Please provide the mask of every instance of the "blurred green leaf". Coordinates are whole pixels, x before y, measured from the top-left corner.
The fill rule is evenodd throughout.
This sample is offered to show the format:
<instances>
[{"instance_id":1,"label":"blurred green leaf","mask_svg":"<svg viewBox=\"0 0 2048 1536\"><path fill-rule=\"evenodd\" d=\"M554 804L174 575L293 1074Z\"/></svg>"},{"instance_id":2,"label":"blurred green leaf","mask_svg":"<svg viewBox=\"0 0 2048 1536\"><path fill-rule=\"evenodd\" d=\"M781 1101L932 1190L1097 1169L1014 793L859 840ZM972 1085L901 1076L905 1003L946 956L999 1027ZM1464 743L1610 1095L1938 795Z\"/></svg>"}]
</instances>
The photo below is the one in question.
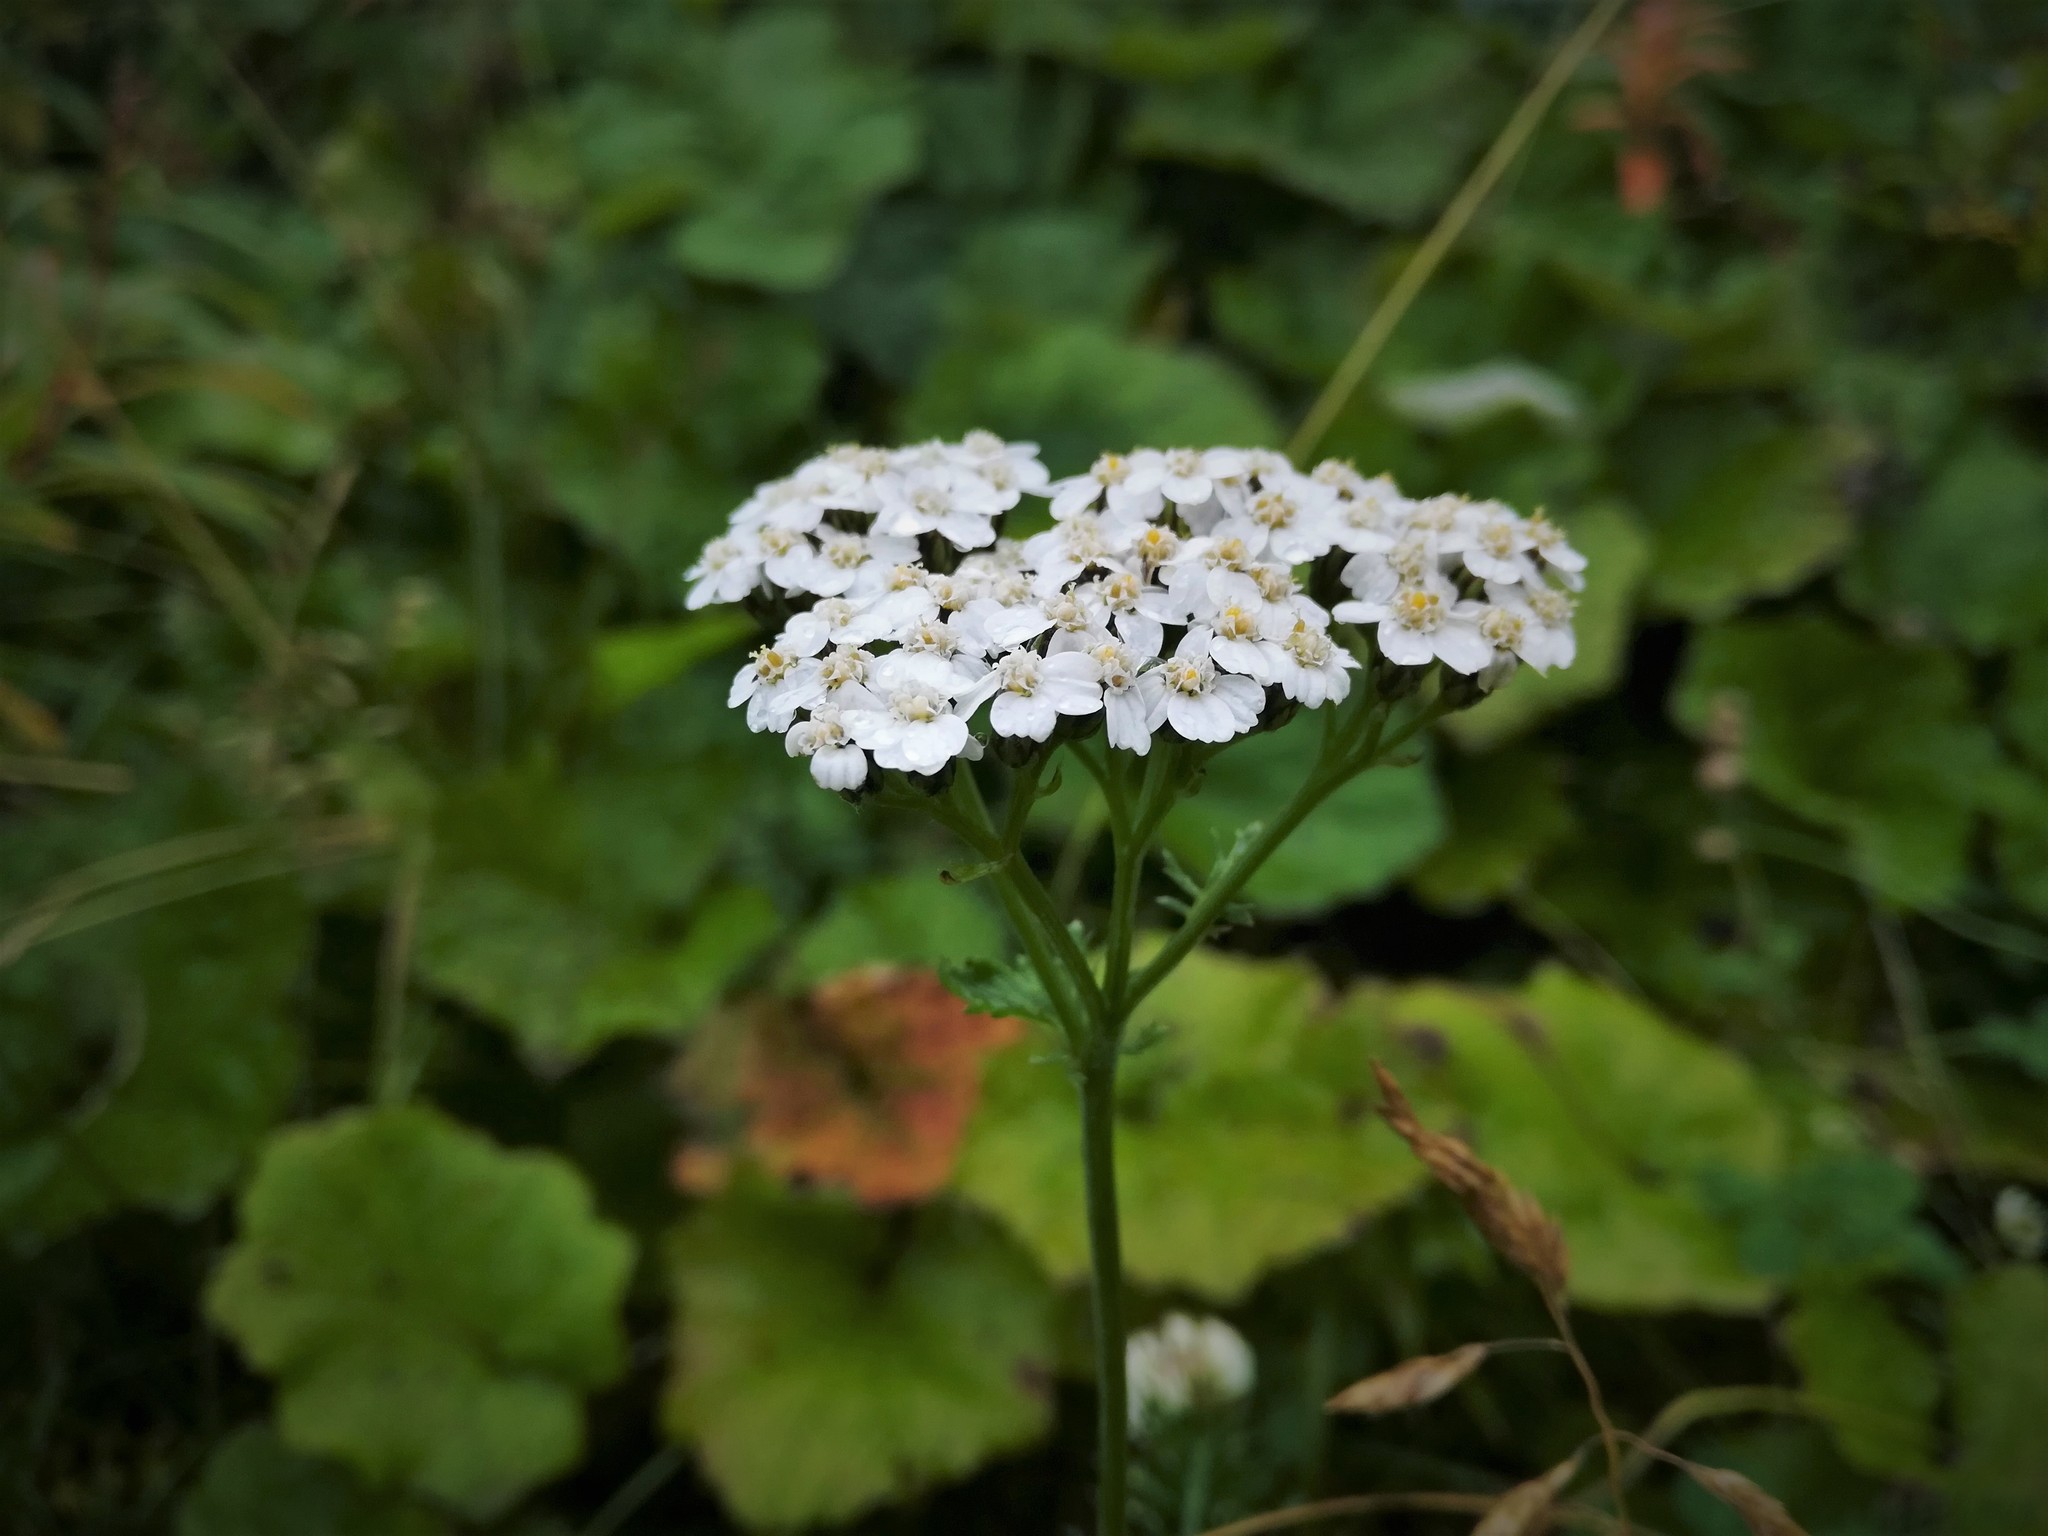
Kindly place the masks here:
<instances>
[{"instance_id":1,"label":"blurred green leaf","mask_svg":"<svg viewBox=\"0 0 2048 1536\"><path fill-rule=\"evenodd\" d=\"M1354 231L1314 230L1262 245L1249 263L1220 270L1211 280L1209 295L1217 329L1231 344L1264 365L1295 377L1318 380L1335 368L1370 312L1373 294L1368 282L1372 272Z\"/></svg>"},{"instance_id":2,"label":"blurred green leaf","mask_svg":"<svg viewBox=\"0 0 2048 1536\"><path fill-rule=\"evenodd\" d=\"M1674 715L1689 731L1702 732L1718 699L1729 699L1744 720L1743 762L1756 789L1791 810L1842 834L1863 877L1888 895L1909 903L1937 903L1952 896L1961 882L1974 811L1986 792L1996 752L1988 733L1969 711L1969 684L1956 658L1940 651L1891 647L1823 617L1746 620L1705 631L1695 641L1673 700Z\"/></svg>"},{"instance_id":3,"label":"blurred green leaf","mask_svg":"<svg viewBox=\"0 0 2048 1536\"><path fill-rule=\"evenodd\" d=\"M1244 887L1247 900L1273 914L1302 914L1379 894L1428 854L1445 835L1445 812L1427 767L1417 766L1372 768L1333 793L1271 857ZM1306 715L1287 726L1234 743L1207 765L1198 794L1177 806L1164 823L1165 844L1191 868L1206 870L1247 824L1278 812L1310 768L1321 723Z\"/></svg>"},{"instance_id":4,"label":"blurred green leaf","mask_svg":"<svg viewBox=\"0 0 2048 1536\"><path fill-rule=\"evenodd\" d=\"M1534 753L1511 749L1475 757L1447 753L1437 761L1439 779L1449 803L1450 835L1410 875L1412 886L1430 904L1453 911L1473 909L1520 887L1535 862L1572 831L1575 820L1559 789L1557 763Z\"/></svg>"},{"instance_id":5,"label":"blurred green leaf","mask_svg":"<svg viewBox=\"0 0 2048 1536\"><path fill-rule=\"evenodd\" d=\"M2048 1360L2038 1343L2048 1332L2048 1270L2032 1265L2014 1265L1977 1276L1955 1296L1951 1315L1957 1457L1950 1476L1950 1528L1958 1536L2037 1536L2048 1531L2048 1462L2039 1454L2041 1427L2048 1419Z\"/></svg>"},{"instance_id":6,"label":"blurred green leaf","mask_svg":"<svg viewBox=\"0 0 2048 1536\"><path fill-rule=\"evenodd\" d=\"M1673 1027L1640 1003L1549 964L1518 994L1482 993L1426 982L1385 995L1362 993L1351 1004L1429 1121L1454 1115L1470 1130L1475 1150L1539 1200L1564 1230L1571 1254L1571 1294L1588 1306L1633 1310L1687 1306L1726 1312L1757 1311L1771 1292L1738 1262L1734 1233L1703 1209L1695 1183L1713 1169L1768 1175L1780 1165L1784 1135L1778 1115L1742 1059Z\"/></svg>"},{"instance_id":7,"label":"blurred green leaf","mask_svg":"<svg viewBox=\"0 0 2048 1536\"><path fill-rule=\"evenodd\" d=\"M2040 771L2048 774L2048 646L2026 652L2014 658L2002 705L2002 717L2007 733Z\"/></svg>"},{"instance_id":8,"label":"blurred green leaf","mask_svg":"<svg viewBox=\"0 0 2048 1536\"><path fill-rule=\"evenodd\" d=\"M1805 1386L1832 1426L1841 1452L1851 1463L1888 1480L1906 1478L1927 1482L1936 1480L1934 1413L1942 1392L1939 1367L1927 1345L1900 1325L1880 1299L1865 1290L1828 1290L1804 1297L1784 1325L1789 1350L1800 1368Z\"/></svg>"},{"instance_id":9,"label":"blurred green leaf","mask_svg":"<svg viewBox=\"0 0 2048 1536\"><path fill-rule=\"evenodd\" d=\"M1740 1224L1742 1261L1754 1273L1779 1282L1838 1289L1864 1280L1906 1275L1937 1283L1959 1275L1960 1262L1932 1231L1914 1219L1921 1198L1919 1180L1906 1168L1877 1155L1850 1153L1813 1157L1773 1180L1763 1180L1730 1168L1710 1173L1705 1188L1711 1205Z\"/></svg>"},{"instance_id":10,"label":"blurred green leaf","mask_svg":"<svg viewBox=\"0 0 2048 1536\"><path fill-rule=\"evenodd\" d=\"M733 1512L749 1525L781 1528L837 1521L967 1473L994 1455L1029 1445L1050 1423L1051 1299L1041 1278L1016 1248L979 1220L939 1205L898 1222L823 1203L736 1191L697 1211L676 1235L669 1250L678 1319L662 1419L671 1436L696 1446L709 1479Z\"/></svg>"},{"instance_id":11,"label":"blurred green leaf","mask_svg":"<svg viewBox=\"0 0 2048 1536\"><path fill-rule=\"evenodd\" d=\"M492 1518L528 1490L573 1465L583 1444L579 1393L615 1376L625 1357L618 1311L632 1261L632 1243L594 1216L589 1192L568 1165L544 1151L507 1151L431 1109L356 1110L284 1131L271 1141L240 1206L242 1234L208 1287L207 1311L260 1369L279 1379L279 1431L293 1449L340 1457L378 1485L413 1487L474 1518Z\"/></svg>"},{"instance_id":12,"label":"blurred green leaf","mask_svg":"<svg viewBox=\"0 0 2048 1536\"><path fill-rule=\"evenodd\" d=\"M1157 16L1114 0L1048 0L1022 7L981 0L968 8L974 25L1002 49L1048 54L1132 80L1186 80L1254 69L1268 62L1308 31L1313 19L1308 9L1292 0L1231 7L1216 15L1184 13Z\"/></svg>"},{"instance_id":13,"label":"blurred green leaf","mask_svg":"<svg viewBox=\"0 0 2048 1536\"><path fill-rule=\"evenodd\" d=\"M944 308L954 335L965 340L1028 336L1035 324L1090 320L1113 332L1129 326L1142 293L1166 261L1167 251L1158 239L1140 236L1126 219L1106 210L1063 208L1032 211L990 220L967 236L948 276Z\"/></svg>"},{"instance_id":14,"label":"blurred green leaf","mask_svg":"<svg viewBox=\"0 0 2048 1536\"><path fill-rule=\"evenodd\" d=\"M311 931L305 902L288 883L274 879L175 902L138 918L129 934L97 927L31 956L4 974L12 1023L0 1035L0 1110L8 1144L0 1159L0 1208L19 1239L40 1244L107 1212L138 1204L184 1217L196 1215L230 1182L270 1126L285 1112L302 1070L303 1044L283 1010Z\"/></svg>"},{"instance_id":15,"label":"blurred green leaf","mask_svg":"<svg viewBox=\"0 0 2048 1536\"><path fill-rule=\"evenodd\" d=\"M1498 118L1499 95L1483 73L1471 36L1451 22L1388 15L1373 15L1342 29L1327 29L1299 59L1293 74L1254 79L1235 76L1178 86L1155 86L1142 94L1124 133L1127 150L1138 157L1176 159L1256 173L1363 218L1404 223L1436 208L1448 194L1468 158Z\"/></svg>"},{"instance_id":16,"label":"blurred green leaf","mask_svg":"<svg viewBox=\"0 0 2048 1536\"><path fill-rule=\"evenodd\" d=\"M1748 598L1785 592L1834 562L1850 542L1851 526L1834 488L1838 467L1830 440L1816 429L1772 428L1745 415L1688 415L1672 418L1668 431L1652 432L1641 452L1658 460L1643 492L1655 549L1644 593L1652 604L1700 620L1722 617Z\"/></svg>"},{"instance_id":17,"label":"blurred green leaf","mask_svg":"<svg viewBox=\"0 0 2048 1536\"><path fill-rule=\"evenodd\" d=\"M1973 649L1990 650L2029 643L2048 633L2048 461L1996 430L1979 430L1948 461L1902 519L1875 527L1844 576L1844 591L1859 607L1905 633L1934 630L1955 635Z\"/></svg>"},{"instance_id":18,"label":"blurred green leaf","mask_svg":"<svg viewBox=\"0 0 2048 1536\"><path fill-rule=\"evenodd\" d=\"M1338 1241L1354 1223L1408 1192L1421 1176L1404 1149L1366 1114L1366 1057L1357 1034L1328 1020L1314 973L1296 963L1250 961L1198 950L1142 1004L1132 1022L1133 1039L1164 1032L1122 1065L1117 1093L1118 1180L1127 1273L1138 1284L1183 1288L1223 1302L1239 1298L1270 1268ZM1087 1244L1075 1089L1058 1064L1036 1059L1028 1042L992 1059L955 1179L963 1195L999 1216L1057 1280L1074 1280L1087 1272Z\"/></svg>"},{"instance_id":19,"label":"blurred green leaf","mask_svg":"<svg viewBox=\"0 0 2048 1536\"><path fill-rule=\"evenodd\" d=\"M828 281L847 255L856 219L872 199L911 176L920 156L920 127L907 82L892 73L857 62L837 42L830 16L816 11L768 10L746 14L723 32L697 80L712 93L700 123L704 190L676 230L670 249L684 268L700 276L775 290L811 291Z\"/></svg>"},{"instance_id":20,"label":"blurred green leaf","mask_svg":"<svg viewBox=\"0 0 2048 1536\"><path fill-rule=\"evenodd\" d=\"M945 885L934 871L893 875L846 887L799 939L789 961L792 979L806 983L864 964L885 963L933 965L988 956L1004 949L1004 929L976 887Z\"/></svg>"},{"instance_id":21,"label":"blurred green leaf","mask_svg":"<svg viewBox=\"0 0 2048 1536\"><path fill-rule=\"evenodd\" d=\"M665 945L638 943L574 903L484 870L434 878L421 908L417 964L426 983L507 1026L532 1058L555 1067L573 1062L623 1033L674 1036L684 1031L714 1002L721 991L781 930L780 918L766 895L741 886L707 895L682 941Z\"/></svg>"},{"instance_id":22,"label":"blurred green leaf","mask_svg":"<svg viewBox=\"0 0 2048 1536\"><path fill-rule=\"evenodd\" d=\"M993 347L983 340L963 341L935 356L904 406L902 428L905 437L955 436L977 427L1041 443L1046 460L1056 471L1079 472L1109 442L1271 444L1281 436L1277 425L1252 385L1218 359L1195 350L1127 340L1090 324L1071 323L1040 327L1016 342Z\"/></svg>"},{"instance_id":23,"label":"blurred green leaf","mask_svg":"<svg viewBox=\"0 0 2048 1536\"><path fill-rule=\"evenodd\" d=\"M733 610L695 615L673 623L640 626L611 630L599 636L592 648L593 705L602 712L612 712L669 683L698 664L731 649L758 631L754 620Z\"/></svg>"},{"instance_id":24,"label":"blurred green leaf","mask_svg":"<svg viewBox=\"0 0 2048 1536\"><path fill-rule=\"evenodd\" d=\"M266 1422L237 1429L216 1447L198 1481L180 1507L177 1536L364 1536L444 1536L450 1528L436 1514L386 1495L371 1493L343 1467L289 1450Z\"/></svg>"}]
</instances>

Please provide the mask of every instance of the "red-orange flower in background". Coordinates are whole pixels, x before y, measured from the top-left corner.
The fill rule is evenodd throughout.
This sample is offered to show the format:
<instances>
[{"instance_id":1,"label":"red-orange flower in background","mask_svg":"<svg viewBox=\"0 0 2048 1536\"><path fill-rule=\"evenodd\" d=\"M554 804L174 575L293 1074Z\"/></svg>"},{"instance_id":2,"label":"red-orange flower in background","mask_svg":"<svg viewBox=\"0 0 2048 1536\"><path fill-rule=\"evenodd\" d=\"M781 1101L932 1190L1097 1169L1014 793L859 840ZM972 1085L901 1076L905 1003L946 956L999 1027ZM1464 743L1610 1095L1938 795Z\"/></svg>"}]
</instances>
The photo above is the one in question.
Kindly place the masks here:
<instances>
[{"instance_id":1,"label":"red-orange flower in background","mask_svg":"<svg viewBox=\"0 0 2048 1536\"><path fill-rule=\"evenodd\" d=\"M1674 137L1682 143L1700 180L1712 180L1719 166L1712 142L1695 109L1680 92L1695 77L1738 71L1746 62L1732 43L1729 21L1710 0L1641 0L1631 15L1628 30L1607 49L1617 69L1619 95L1597 97L1582 103L1574 115L1574 125L1584 130L1620 133L1616 171L1620 200L1630 213L1648 213L1663 205L1674 171L1667 144Z\"/></svg>"},{"instance_id":2,"label":"red-orange flower in background","mask_svg":"<svg viewBox=\"0 0 2048 1536\"><path fill-rule=\"evenodd\" d=\"M749 1111L748 1140L753 1152L774 1172L840 1186L871 1205L913 1201L937 1192L950 1176L964 1130L979 1097L982 1061L987 1054L1021 1037L1021 1021L972 1013L929 971L874 966L846 973L816 986L804 999L763 1005L752 1013L743 1054L740 1095Z\"/></svg>"}]
</instances>

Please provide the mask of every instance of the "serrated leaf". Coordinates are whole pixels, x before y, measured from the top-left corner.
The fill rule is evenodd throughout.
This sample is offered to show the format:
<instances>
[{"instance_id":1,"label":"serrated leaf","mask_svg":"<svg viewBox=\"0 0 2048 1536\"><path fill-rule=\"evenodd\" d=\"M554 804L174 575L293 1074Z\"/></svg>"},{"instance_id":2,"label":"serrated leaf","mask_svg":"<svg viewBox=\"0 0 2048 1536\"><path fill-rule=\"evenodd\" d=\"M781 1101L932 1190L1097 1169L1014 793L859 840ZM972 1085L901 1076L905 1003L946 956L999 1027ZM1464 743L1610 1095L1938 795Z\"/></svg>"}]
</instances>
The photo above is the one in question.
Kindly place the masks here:
<instances>
[{"instance_id":1,"label":"serrated leaf","mask_svg":"<svg viewBox=\"0 0 2048 1536\"><path fill-rule=\"evenodd\" d=\"M177 1536L359 1536L445 1536L450 1527L437 1514L398 1498L370 1491L343 1466L289 1450L268 1423L255 1423L233 1432L214 1449L199 1479L180 1507Z\"/></svg>"},{"instance_id":2,"label":"serrated leaf","mask_svg":"<svg viewBox=\"0 0 2048 1536\"><path fill-rule=\"evenodd\" d=\"M1755 788L1800 815L1841 832L1863 877L1895 899L1914 904L1938 903L1953 896L1962 880L1975 809L1988 791L1996 755L1993 741L1971 710L1969 681L1953 654L1891 646L1816 615L1735 622L1697 635L1672 703L1678 721L1696 734L1703 731L1718 700L1728 700L1744 720L1743 763Z\"/></svg>"},{"instance_id":3,"label":"serrated leaf","mask_svg":"<svg viewBox=\"0 0 2048 1536\"><path fill-rule=\"evenodd\" d=\"M408 1107L349 1111L274 1136L240 1202L241 1235L207 1289L207 1314L236 1340L253 1365L278 1381L278 1428L291 1448L343 1459L377 1485L411 1487L474 1518L491 1518L528 1490L572 1466L582 1446L581 1392L609 1380L624 1362L618 1311L632 1263L632 1241L594 1216L590 1193L570 1166L549 1152L507 1151L431 1109Z\"/></svg>"},{"instance_id":4,"label":"serrated leaf","mask_svg":"<svg viewBox=\"0 0 2048 1536\"><path fill-rule=\"evenodd\" d=\"M1339 1240L1352 1224L1412 1189L1421 1175L1402 1149L1368 1118L1362 1041L1321 1016L1321 986L1306 967L1196 952L1136 1011L1134 1030L1164 1026L1163 1038L1122 1065L1118 1098L1118 1174L1127 1272L1137 1284L1180 1286L1219 1300L1235 1298L1272 1266ZM990 1061L981 1109L971 1127L955 1181L963 1195L1000 1217L1057 1279L1071 1280L1087 1272L1087 1247L1075 1089L1065 1073L1019 1046Z\"/></svg>"},{"instance_id":5,"label":"serrated leaf","mask_svg":"<svg viewBox=\"0 0 2048 1536\"><path fill-rule=\"evenodd\" d=\"M1489 993L1426 982L1387 994L1358 992L1347 1009L1368 1029L1374 1052L1386 1055L1429 1119L1469 1126L1473 1149L1539 1202L1562 1228L1571 1253L1570 1293L1585 1305L1623 1309L1692 1306L1727 1312L1755 1311L1771 1292L1740 1264L1734 1233L1703 1209L1695 1185L1706 1169L1776 1170L1785 1138L1778 1116L1742 1060L1674 1028L1637 1001L1548 965L1520 993Z\"/></svg>"},{"instance_id":6,"label":"serrated leaf","mask_svg":"<svg viewBox=\"0 0 2048 1536\"><path fill-rule=\"evenodd\" d=\"M698 1211L677 1233L670 1250L678 1320L662 1419L669 1434L696 1447L708 1478L734 1513L748 1525L778 1527L833 1523L971 1471L992 1456L1030 1444L1050 1423L1051 1297L1027 1259L997 1232L967 1214L935 1205L896 1225L843 1208L737 1191Z\"/></svg>"},{"instance_id":7,"label":"serrated leaf","mask_svg":"<svg viewBox=\"0 0 2048 1536\"><path fill-rule=\"evenodd\" d=\"M1055 1012L1037 973L1023 960L998 961L985 958L943 962L938 971L947 988L976 1011L992 1016L1015 1016L1048 1023L1055 1022Z\"/></svg>"}]
</instances>

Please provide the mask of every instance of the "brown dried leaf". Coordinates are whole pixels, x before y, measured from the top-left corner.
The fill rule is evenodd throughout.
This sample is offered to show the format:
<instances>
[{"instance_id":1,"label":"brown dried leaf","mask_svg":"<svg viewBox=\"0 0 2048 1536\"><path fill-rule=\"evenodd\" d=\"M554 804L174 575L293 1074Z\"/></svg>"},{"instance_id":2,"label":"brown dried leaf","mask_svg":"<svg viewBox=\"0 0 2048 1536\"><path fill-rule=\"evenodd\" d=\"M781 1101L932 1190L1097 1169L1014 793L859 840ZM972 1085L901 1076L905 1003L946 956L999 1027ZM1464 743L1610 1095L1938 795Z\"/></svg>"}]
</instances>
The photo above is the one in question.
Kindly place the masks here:
<instances>
[{"instance_id":1,"label":"brown dried leaf","mask_svg":"<svg viewBox=\"0 0 2048 1536\"><path fill-rule=\"evenodd\" d=\"M1575 1452L1572 1457L1538 1477L1508 1490L1474 1528L1471 1536L1527 1536L1543 1528L1554 1501L1577 1473L1582 1455Z\"/></svg>"},{"instance_id":2,"label":"brown dried leaf","mask_svg":"<svg viewBox=\"0 0 2048 1536\"><path fill-rule=\"evenodd\" d=\"M1417 1356L1356 1382L1330 1398L1325 1405L1326 1412L1379 1415L1435 1401L1470 1376L1487 1357L1490 1348L1484 1343L1469 1343L1445 1354Z\"/></svg>"},{"instance_id":3,"label":"brown dried leaf","mask_svg":"<svg viewBox=\"0 0 2048 1536\"><path fill-rule=\"evenodd\" d=\"M1745 1476L1728 1469L1704 1466L1679 1459L1678 1464L1706 1491L1730 1507L1744 1522L1753 1536L1808 1536L1781 1503Z\"/></svg>"},{"instance_id":4,"label":"brown dried leaf","mask_svg":"<svg viewBox=\"0 0 2048 1536\"><path fill-rule=\"evenodd\" d=\"M1424 1128L1393 1075L1377 1059L1371 1064L1386 1100L1379 1113L1406 1142L1436 1180L1457 1197L1490 1246L1525 1273L1551 1298L1563 1297L1570 1263L1562 1231L1534 1198L1514 1187L1496 1170L1476 1156L1461 1139Z\"/></svg>"},{"instance_id":5,"label":"brown dried leaf","mask_svg":"<svg viewBox=\"0 0 2048 1536\"><path fill-rule=\"evenodd\" d=\"M761 1006L750 1018L739 1093L750 1112L748 1143L775 1173L841 1186L866 1203L881 1205L921 1199L938 1191L951 1175L962 1135L979 1096L982 1058L1021 1035L1020 1021L972 1013L930 971L868 966L822 982L800 1004Z\"/></svg>"}]
</instances>

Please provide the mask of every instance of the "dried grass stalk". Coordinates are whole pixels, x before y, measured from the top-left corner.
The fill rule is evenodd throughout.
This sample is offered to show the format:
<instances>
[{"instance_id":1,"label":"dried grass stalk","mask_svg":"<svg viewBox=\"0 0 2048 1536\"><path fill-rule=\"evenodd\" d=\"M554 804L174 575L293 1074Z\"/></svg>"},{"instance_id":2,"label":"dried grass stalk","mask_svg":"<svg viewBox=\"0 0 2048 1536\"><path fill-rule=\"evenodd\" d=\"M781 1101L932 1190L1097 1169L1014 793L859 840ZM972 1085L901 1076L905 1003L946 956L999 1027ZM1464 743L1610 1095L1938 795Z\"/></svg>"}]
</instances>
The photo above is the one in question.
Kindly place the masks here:
<instances>
[{"instance_id":1,"label":"dried grass stalk","mask_svg":"<svg viewBox=\"0 0 2048 1536\"><path fill-rule=\"evenodd\" d=\"M1490 1353L1487 1343L1468 1343L1444 1354L1417 1356L1361 1380L1332 1396L1325 1404L1326 1412L1380 1415L1425 1404L1440 1398L1472 1374Z\"/></svg>"},{"instance_id":2,"label":"dried grass stalk","mask_svg":"<svg viewBox=\"0 0 2048 1536\"><path fill-rule=\"evenodd\" d=\"M1698 1485L1728 1506L1741 1518L1753 1536L1807 1536L1782 1503L1744 1476L1733 1471L1680 1460L1679 1464Z\"/></svg>"},{"instance_id":3,"label":"dried grass stalk","mask_svg":"<svg viewBox=\"0 0 2048 1536\"><path fill-rule=\"evenodd\" d=\"M1471 1536L1527 1536L1546 1527L1555 1499L1578 1472L1582 1454L1576 1454L1540 1476L1508 1490L1482 1518Z\"/></svg>"},{"instance_id":4,"label":"dried grass stalk","mask_svg":"<svg viewBox=\"0 0 2048 1536\"><path fill-rule=\"evenodd\" d=\"M1549 1298L1562 1298L1568 1277L1569 1260L1563 1232L1533 1197L1517 1189L1457 1137L1432 1131L1421 1124L1394 1076L1377 1059L1371 1064L1385 1099L1379 1113L1402 1138L1435 1179L1458 1198L1485 1239L1499 1254L1527 1274Z\"/></svg>"}]
</instances>

